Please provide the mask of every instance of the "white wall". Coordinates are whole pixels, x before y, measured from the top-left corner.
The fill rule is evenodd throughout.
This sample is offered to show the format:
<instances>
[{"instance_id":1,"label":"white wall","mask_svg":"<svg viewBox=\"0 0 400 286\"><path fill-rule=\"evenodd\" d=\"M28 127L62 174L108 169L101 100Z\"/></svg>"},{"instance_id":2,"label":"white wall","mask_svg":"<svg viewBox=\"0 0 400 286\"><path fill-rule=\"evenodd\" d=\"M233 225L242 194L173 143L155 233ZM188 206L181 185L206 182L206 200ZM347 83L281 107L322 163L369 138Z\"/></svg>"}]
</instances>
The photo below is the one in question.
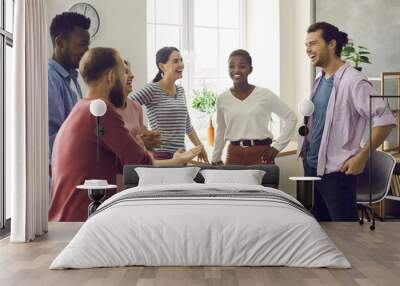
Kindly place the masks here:
<instances>
[{"instance_id":1,"label":"white wall","mask_svg":"<svg viewBox=\"0 0 400 286\"><path fill-rule=\"evenodd\" d=\"M298 113L297 108L298 102L303 98L309 96L311 88L311 74L313 70L306 55L304 42L305 42L306 31L311 22L311 7L313 0L279 0L280 8L280 19L279 23L280 27L280 96L283 101L288 104L290 108L296 112L299 120L298 125L300 125L302 119ZM289 181L288 177L302 175L303 171L301 162L297 160L296 155L277 159L276 163L281 168L280 188L286 192L293 195L295 194L295 182ZM292 140L297 140L297 130Z\"/></svg>"},{"instance_id":2,"label":"white wall","mask_svg":"<svg viewBox=\"0 0 400 286\"><path fill-rule=\"evenodd\" d=\"M280 58L280 74L281 82L280 80L281 99L285 101L289 106L292 110L296 111L296 100L294 91L295 89L294 83L295 73L294 58L295 60L294 35L295 29L294 12L292 6L293 4L291 0L281 0L280 3L280 47L281 51Z\"/></svg>"},{"instance_id":3,"label":"white wall","mask_svg":"<svg viewBox=\"0 0 400 286\"><path fill-rule=\"evenodd\" d=\"M306 56L304 43L307 29L310 24L311 14L311 4L314 0L247 0L247 27L246 31L247 41L246 47L252 56L254 61L254 70L250 80L255 84L267 87L279 95L281 99L297 112L297 104L300 99L309 95L310 89L310 76L312 69Z\"/></svg>"},{"instance_id":4,"label":"white wall","mask_svg":"<svg viewBox=\"0 0 400 286\"><path fill-rule=\"evenodd\" d=\"M312 0L292 0L294 3L294 12L295 10L294 19L294 72L295 70L294 84L295 88L294 93L298 103L301 99L305 97L309 97L313 80L312 76L314 73L314 69L311 65L308 57L306 54L305 44L306 30L310 26L311 22L312 15L310 13L312 9Z\"/></svg>"},{"instance_id":5,"label":"white wall","mask_svg":"<svg viewBox=\"0 0 400 286\"><path fill-rule=\"evenodd\" d=\"M312 4L313 0L247 0L247 48L254 59L254 69L251 79L252 83L270 88L293 110L297 113L300 122L301 118L297 111L297 103L304 97L309 97L311 83L310 76L313 70L306 55L304 43L307 29L310 24ZM303 175L302 163L296 159L296 155L286 157L277 159L276 163L280 168L280 189L290 194L295 195L295 182L289 181L288 177ZM297 141L297 131L292 139ZM276 130L272 130L276 135Z\"/></svg>"},{"instance_id":6,"label":"white wall","mask_svg":"<svg viewBox=\"0 0 400 286\"><path fill-rule=\"evenodd\" d=\"M279 21L279 0L247 0L247 8L246 15L247 21L246 26L246 36L247 40L246 47L253 59L253 65L254 69L250 79L253 84L269 88L278 95L280 95L280 54Z\"/></svg>"},{"instance_id":7,"label":"white wall","mask_svg":"<svg viewBox=\"0 0 400 286\"><path fill-rule=\"evenodd\" d=\"M144 86L147 82L146 51L146 0L120 0L116 1L104 0L85 0L84 2L91 4L98 12L100 19L100 26L98 34L94 38L91 47L97 47L101 46L108 47L112 47L118 50L124 58L131 62L133 71L135 76L134 84L136 89ZM68 10L71 6L80 1L74 0L47 0L47 12L49 26L54 16ZM51 41L48 46L51 47ZM52 51L52 47L48 50Z\"/></svg>"},{"instance_id":8,"label":"white wall","mask_svg":"<svg viewBox=\"0 0 400 286\"><path fill-rule=\"evenodd\" d=\"M280 60L279 13L279 0L246 0L246 47L253 59L253 71L250 77L249 81L253 84L267 88L271 90L280 97ZM272 119L273 124L269 125L275 138L279 136L280 120L274 113Z\"/></svg>"},{"instance_id":9,"label":"white wall","mask_svg":"<svg viewBox=\"0 0 400 286\"><path fill-rule=\"evenodd\" d=\"M290 156L282 157L276 159L276 165L278 165L280 169L280 176L279 189L295 197L296 191L296 185L294 181L289 180L290 177L303 176L303 166L301 160L297 158L295 154Z\"/></svg>"},{"instance_id":10,"label":"white wall","mask_svg":"<svg viewBox=\"0 0 400 286\"><path fill-rule=\"evenodd\" d=\"M300 99L309 96L311 89L311 74L313 70L306 55L305 48L305 44L306 30L310 24L312 0L280 0L280 40L281 44L280 48L281 52L280 61L280 80L281 97L291 108L297 112L297 105Z\"/></svg>"}]
</instances>

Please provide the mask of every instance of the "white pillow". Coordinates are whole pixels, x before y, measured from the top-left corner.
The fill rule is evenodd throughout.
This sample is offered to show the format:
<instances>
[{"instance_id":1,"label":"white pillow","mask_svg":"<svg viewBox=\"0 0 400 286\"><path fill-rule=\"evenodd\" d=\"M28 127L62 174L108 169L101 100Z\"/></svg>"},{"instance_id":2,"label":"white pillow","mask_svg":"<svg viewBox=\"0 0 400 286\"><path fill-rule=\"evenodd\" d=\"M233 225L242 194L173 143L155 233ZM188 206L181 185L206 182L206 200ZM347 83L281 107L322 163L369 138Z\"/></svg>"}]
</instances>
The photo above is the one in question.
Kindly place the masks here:
<instances>
[{"instance_id":1,"label":"white pillow","mask_svg":"<svg viewBox=\"0 0 400 286\"><path fill-rule=\"evenodd\" d=\"M211 169L207 169L200 172L204 178L206 183L229 183L244 184L257 185L261 185L264 176L266 172L261 170L225 170Z\"/></svg>"},{"instance_id":2,"label":"white pillow","mask_svg":"<svg viewBox=\"0 0 400 286\"><path fill-rule=\"evenodd\" d=\"M139 179L138 186L158 185L173 184L195 183L194 179L201 168L197 167L193 167L171 168L154 168L138 167L134 169L138 175Z\"/></svg>"}]
</instances>

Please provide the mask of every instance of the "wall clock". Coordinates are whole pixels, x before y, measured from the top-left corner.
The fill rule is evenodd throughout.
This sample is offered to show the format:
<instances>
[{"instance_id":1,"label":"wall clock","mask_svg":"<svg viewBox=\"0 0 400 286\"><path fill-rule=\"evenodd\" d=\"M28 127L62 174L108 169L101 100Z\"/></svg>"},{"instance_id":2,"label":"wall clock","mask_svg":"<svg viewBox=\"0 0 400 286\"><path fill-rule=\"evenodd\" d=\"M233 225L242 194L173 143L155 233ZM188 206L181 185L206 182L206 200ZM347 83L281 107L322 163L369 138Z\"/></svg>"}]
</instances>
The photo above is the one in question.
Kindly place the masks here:
<instances>
[{"instance_id":1,"label":"wall clock","mask_svg":"<svg viewBox=\"0 0 400 286\"><path fill-rule=\"evenodd\" d=\"M81 3L74 4L69 10L71 12L75 12L83 15L89 18L91 22L88 32L89 32L91 38L93 38L98 32L100 23L100 19L98 14L95 8L91 5L90 4L81 2Z\"/></svg>"}]
</instances>

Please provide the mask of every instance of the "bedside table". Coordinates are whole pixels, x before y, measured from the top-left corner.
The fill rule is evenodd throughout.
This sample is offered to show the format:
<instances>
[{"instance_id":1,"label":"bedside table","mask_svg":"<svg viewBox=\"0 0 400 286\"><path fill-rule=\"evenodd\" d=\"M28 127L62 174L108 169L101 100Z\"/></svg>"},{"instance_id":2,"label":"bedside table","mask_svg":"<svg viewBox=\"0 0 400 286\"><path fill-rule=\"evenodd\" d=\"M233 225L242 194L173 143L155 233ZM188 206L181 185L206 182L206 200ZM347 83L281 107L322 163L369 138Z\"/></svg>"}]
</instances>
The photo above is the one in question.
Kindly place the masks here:
<instances>
[{"instance_id":1,"label":"bedside table","mask_svg":"<svg viewBox=\"0 0 400 286\"><path fill-rule=\"evenodd\" d=\"M296 181L296 196L297 200L303 204L308 210L312 209L314 205L314 185L315 181L318 181L322 179L319 177L290 177L289 179L293 181Z\"/></svg>"},{"instance_id":2,"label":"bedside table","mask_svg":"<svg viewBox=\"0 0 400 286\"><path fill-rule=\"evenodd\" d=\"M97 209L101 204L102 202L101 200L104 198L107 190L117 188L117 185L113 185L101 186L98 187L96 186L80 185L76 187L76 188L80 190L87 190L89 198L92 201L88 207L88 217L90 217Z\"/></svg>"}]
</instances>

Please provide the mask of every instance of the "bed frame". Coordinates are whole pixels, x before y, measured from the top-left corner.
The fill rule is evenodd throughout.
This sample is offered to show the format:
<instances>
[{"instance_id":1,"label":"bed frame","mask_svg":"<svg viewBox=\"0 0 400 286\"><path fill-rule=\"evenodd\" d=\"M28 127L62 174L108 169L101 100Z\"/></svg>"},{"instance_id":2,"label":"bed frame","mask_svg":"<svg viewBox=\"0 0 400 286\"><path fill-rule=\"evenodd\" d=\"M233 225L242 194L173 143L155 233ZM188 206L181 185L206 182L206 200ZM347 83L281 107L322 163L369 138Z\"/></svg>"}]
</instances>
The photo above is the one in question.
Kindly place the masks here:
<instances>
[{"instance_id":1,"label":"bed frame","mask_svg":"<svg viewBox=\"0 0 400 286\"><path fill-rule=\"evenodd\" d=\"M279 185L279 167L275 165L254 165L248 166L226 165L228 166L223 165L219 166L208 165L206 166L199 166L201 170L210 169L233 170L242 170L253 169L267 171L262 180L262 185L266 187L270 187L278 189ZM123 169L123 179L124 189L135 187L138 185L139 179L138 175L135 170L136 167L164 168L175 168L178 166L161 166L163 167L144 165L125 165ZM194 180L198 183L204 183L204 179L199 171Z\"/></svg>"}]
</instances>

